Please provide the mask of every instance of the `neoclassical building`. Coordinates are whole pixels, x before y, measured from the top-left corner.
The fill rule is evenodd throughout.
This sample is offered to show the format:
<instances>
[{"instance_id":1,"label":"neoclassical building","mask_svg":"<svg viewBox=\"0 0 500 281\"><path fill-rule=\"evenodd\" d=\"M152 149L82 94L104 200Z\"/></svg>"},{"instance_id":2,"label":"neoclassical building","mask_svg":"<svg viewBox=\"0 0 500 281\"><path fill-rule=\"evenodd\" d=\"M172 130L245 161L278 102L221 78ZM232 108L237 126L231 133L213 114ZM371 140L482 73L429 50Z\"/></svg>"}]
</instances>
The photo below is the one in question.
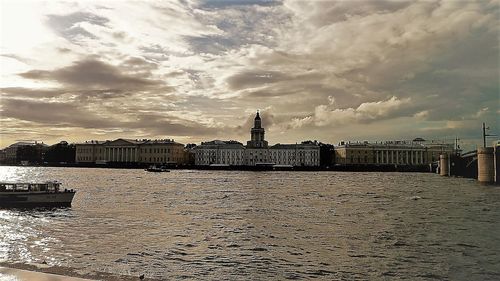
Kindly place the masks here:
<instances>
[{"instance_id":1,"label":"neoclassical building","mask_svg":"<svg viewBox=\"0 0 500 281\"><path fill-rule=\"evenodd\" d=\"M224 141L216 140L208 142L203 142L195 148L195 165L217 165L240 166L274 165L291 166L319 166L320 162L320 149L317 144L310 142L304 142L300 144L277 144L270 147L265 139L265 130L262 126L262 120L258 111L254 120L254 125L250 132L250 139L247 143L246 147L241 143L234 141Z\"/></svg>"},{"instance_id":2,"label":"neoclassical building","mask_svg":"<svg viewBox=\"0 0 500 281\"><path fill-rule=\"evenodd\" d=\"M351 165L354 164L404 165L427 165L438 160L440 154L446 154L450 155L454 152L454 148L452 144L428 142L417 139L412 141L389 141L381 143L356 142L348 143L343 143L335 147L335 156L337 164Z\"/></svg>"},{"instance_id":3,"label":"neoclassical building","mask_svg":"<svg viewBox=\"0 0 500 281\"><path fill-rule=\"evenodd\" d=\"M185 158L184 145L169 139L152 140L146 139L139 140L137 139L125 139L121 138L113 141L98 141L94 140L83 143L76 144L76 163L108 163L112 162L129 163L167 164L183 164L186 160Z\"/></svg>"},{"instance_id":4,"label":"neoclassical building","mask_svg":"<svg viewBox=\"0 0 500 281\"><path fill-rule=\"evenodd\" d=\"M202 142L200 146L195 147L195 164L204 166L209 165L218 164L223 165L240 166L245 165L245 148L242 143L235 141L229 141L213 140L215 141Z\"/></svg>"}]
</instances>

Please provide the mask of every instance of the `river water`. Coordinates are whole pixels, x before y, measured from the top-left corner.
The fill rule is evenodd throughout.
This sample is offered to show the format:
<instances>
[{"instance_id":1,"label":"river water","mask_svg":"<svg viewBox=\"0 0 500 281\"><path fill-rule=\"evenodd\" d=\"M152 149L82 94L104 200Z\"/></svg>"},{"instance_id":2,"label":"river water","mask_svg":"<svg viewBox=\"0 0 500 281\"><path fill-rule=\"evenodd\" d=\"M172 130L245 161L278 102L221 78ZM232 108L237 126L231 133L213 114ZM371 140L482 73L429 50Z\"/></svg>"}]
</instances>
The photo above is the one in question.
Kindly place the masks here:
<instances>
[{"instance_id":1,"label":"river water","mask_svg":"<svg viewBox=\"0 0 500 281\"><path fill-rule=\"evenodd\" d=\"M81 273L106 272L125 275L144 274L148 277L163 280L284 280L288 279L349 280L500 280L500 188L480 185L474 179L446 178L433 174L407 173L197 171L193 170L173 170L169 173L149 173L141 170L19 167L0 167L0 181L31 181L56 179L64 183L64 187L77 189L72 208L51 210L0 210L0 262L42 263L75 268Z\"/></svg>"}]
</instances>

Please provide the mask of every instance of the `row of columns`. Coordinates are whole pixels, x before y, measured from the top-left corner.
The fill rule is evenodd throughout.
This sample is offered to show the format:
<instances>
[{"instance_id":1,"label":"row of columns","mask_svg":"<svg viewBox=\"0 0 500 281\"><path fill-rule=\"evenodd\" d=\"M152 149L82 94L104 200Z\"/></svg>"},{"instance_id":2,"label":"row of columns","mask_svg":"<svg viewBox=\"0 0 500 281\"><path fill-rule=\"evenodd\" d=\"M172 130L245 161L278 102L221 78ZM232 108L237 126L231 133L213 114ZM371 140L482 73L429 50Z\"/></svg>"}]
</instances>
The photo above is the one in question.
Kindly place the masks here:
<instances>
[{"instance_id":1,"label":"row of columns","mask_svg":"<svg viewBox=\"0 0 500 281\"><path fill-rule=\"evenodd\" d=\"M109 147L105 148L105 153L106 161L115 162L138 162L138 152L137 154L138 149L134 147Z\"/></svg>"},{"instance_id":2,"label":"row of columns","mask_svg":"<svg viewBox=\"0 0 500 281\"><path fill-rule=\"evenodd\" d=\"M410 151L406 150L382 150L379 158L379 151L375 152L376 159L376 163L379 164L424 164L424 151L415 150ZM400 158L401 154L404 160L400 161Z\"/></svg>"}]
</instances>

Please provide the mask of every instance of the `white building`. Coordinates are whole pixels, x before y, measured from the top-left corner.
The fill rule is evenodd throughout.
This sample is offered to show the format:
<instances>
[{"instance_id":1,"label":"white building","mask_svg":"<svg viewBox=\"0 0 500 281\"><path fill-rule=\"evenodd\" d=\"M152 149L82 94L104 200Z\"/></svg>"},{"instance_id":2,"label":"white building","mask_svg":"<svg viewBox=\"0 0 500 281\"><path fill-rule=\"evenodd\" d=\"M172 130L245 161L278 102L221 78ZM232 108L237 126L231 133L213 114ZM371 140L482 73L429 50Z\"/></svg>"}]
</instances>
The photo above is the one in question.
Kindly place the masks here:
<instances>
[{"instance_id":1,"label":"white building","mask_svg":"<svg viewBox=\"0 0 500 281\"><path fill-rule=\"evenodd\" d=\"M195 155L195 165L207 166L208 165L224 165L239 166L244 165L245 153L245 147L240 143L236 141L225 141L216 140L208 142L202 142L201 145L194 147Z\"/></svg>"},{"instance_id":2,"label":"white building","mask_svg":"<svg viewBox=\"0 0 500 281\"><path fill-rule=\"evenodd\" d=\"M246 166L267 165L306 166L319 166L320 162L320 149L317 144L310 142L306 142L299 144L279 144L269 147L267 142L264 137L265 131L261 123L259 112L257 112L254 122L254 126L251 130L251 140L247 142L247 147L236 141L221 141L217 140L209 142L204 142L195 148L195 165L223 165L238 166L242 165Z\"/></svg>"},{"instance_id":3,"label":"white building","mask_svg":"<svg viewBox=\"0 0 500 281\"><path fill-rule=\"evenodd\" d=\"M300 144L277 144L269 148L269 154L271 162L277 165L305 166L320 166L320 148L317 144L310 142L304 142Z\"/></svg>"}]
</instances>

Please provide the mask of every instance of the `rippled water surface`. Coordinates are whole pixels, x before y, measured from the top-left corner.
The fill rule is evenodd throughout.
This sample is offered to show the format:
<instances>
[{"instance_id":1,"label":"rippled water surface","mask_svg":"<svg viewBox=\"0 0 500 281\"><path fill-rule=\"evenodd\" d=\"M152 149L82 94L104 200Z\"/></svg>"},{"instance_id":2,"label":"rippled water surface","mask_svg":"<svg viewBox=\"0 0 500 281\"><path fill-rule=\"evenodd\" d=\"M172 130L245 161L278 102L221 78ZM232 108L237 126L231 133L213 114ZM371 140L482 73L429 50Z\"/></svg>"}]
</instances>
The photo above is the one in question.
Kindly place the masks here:
<instances>
[{"instance_id":1,"label":"rippled water surface","mask_svg":"<svg viewBox=\"0 0 500 281\"><path fill-rule=\"evenodd\" d=\"M0 210L0 261L29 263L45 261L49 264L78 268L84 273L107 272L130 275L145 273L147 277L162 279L245 280L319 279L324 280L500 280L500 187L481 186L473 180L441 177L434 174L390 173L286 172L201 171L173 170L169 173L149 173L139 170L57 168L0 167L0 180L14 180L27 181L56 179L64 183L64 187L78 189L71 209L43 210Z\"/></svg>"}]
</instances>

